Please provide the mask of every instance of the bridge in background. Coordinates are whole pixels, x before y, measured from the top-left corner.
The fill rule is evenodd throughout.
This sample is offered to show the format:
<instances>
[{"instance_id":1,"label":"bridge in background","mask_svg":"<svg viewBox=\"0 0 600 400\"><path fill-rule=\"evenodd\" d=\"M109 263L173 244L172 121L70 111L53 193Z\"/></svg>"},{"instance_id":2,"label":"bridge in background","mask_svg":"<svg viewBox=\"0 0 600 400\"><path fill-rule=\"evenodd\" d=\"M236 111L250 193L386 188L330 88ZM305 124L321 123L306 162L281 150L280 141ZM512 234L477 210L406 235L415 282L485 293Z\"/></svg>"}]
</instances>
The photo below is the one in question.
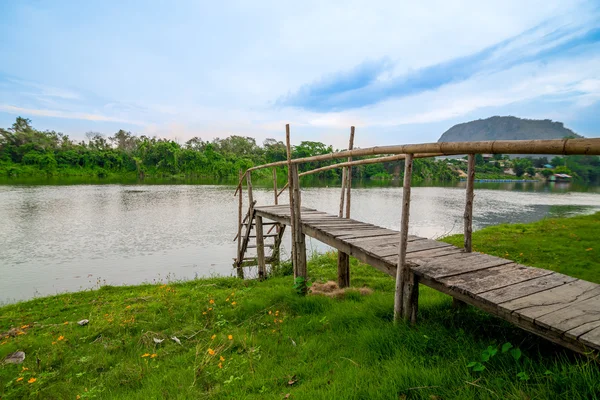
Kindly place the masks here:
<instances>
[{"instance_id":1,"label":"bridge in background","mask_svg":"<svg viewBox=\"0 0 600 400\"><path fill-rule=\"evenodd\" d=\"M338 250L338 283L342 288L350 285L349 256L354 257L396 279L394 319L416 323L418 307L418 285L423 284L453 297L456 305L467 303L499 317L537 335L581 353L600 351L600 285L543 269L521 265L509 260L472 251L473 188L476 153L509 154L600 154L600 139L579 139L438 143L381 147L353 150L354 127L351 128L349 151L299 159L291 159L289 124L286 128L288 160L251 168L244 173L240 170L240 181L236 191L239 195L238 252L234 265L240 278L244 277L243 267L257 265L259 280L267 276L267 264L279 263L279 250L284 230L289 227L292 234L292 250L291 255L296 283L306 288L307 271L305 236L310 236ZM468 172L464 218L464 248L408 234L412 167L414 158L468 154ZM351 170L352 166L404 159L404 181L400 232L350 219L351 195ZM335 215L302 207L299 176L343 167L339 214ZM251 174L254 169L273 167L274 191L274 205L257 205L253 199ZM347 161L298 174L298 165L305 162L346 158ZM288 167L288 182L281 190L277 190L276 167ZM245 176L249 205L244 219L242 193ZM287 187L289 194L289 204L280 205L278 199ZM386 156L353 161L351 157L382 155ZM256 249L256 257L245 256L250 248ZM265 242L273 237L273 243Z\"/></svg>"}]
</instances>

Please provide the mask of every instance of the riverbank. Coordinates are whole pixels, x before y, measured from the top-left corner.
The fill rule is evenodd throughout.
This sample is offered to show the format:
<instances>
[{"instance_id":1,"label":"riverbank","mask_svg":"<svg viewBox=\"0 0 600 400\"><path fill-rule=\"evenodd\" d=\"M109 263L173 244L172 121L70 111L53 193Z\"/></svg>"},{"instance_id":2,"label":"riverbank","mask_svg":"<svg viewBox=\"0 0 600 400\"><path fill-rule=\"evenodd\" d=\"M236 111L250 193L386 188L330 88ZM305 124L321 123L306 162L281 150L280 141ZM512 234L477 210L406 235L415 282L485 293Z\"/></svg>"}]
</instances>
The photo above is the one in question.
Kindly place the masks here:
<instances>
[{"instance_id":1,"label":"riverbank","mask_svg":"<svg viewBox=\"0 0 600 400\"><path fill-rule=\"evenodd\" d=\"M352 259L352 286L370 288L374 292L364 295L352 290L342 298L333 299L321 296L299 297L294 291L288 265L264 282L219 278L129 287L110 287L37 299L0 308L0 333L10 333L0 340L0 359L20 349L27 354L24 364L0 366L0 395L1 399L35 397L48 399L77 398L287 398L476 398L594 398L600 392L600 373L595 363L551 344L473 308L453 311L450 298L426 287L420 288L420 318L417 328L392 323L394 280ZM545 267L593 281L600 282L600 261L596 247L600 213L565 219L548 219L532 224L506 225L484 229L474 234L474 248L533 266ZM313 257L309 265L309 276L317 282L336 278L336 255L330 253ZM446 238L447 242L460 243L460 235ZM90 322L83 327L76 323L84 318Z\"/></svg>"}]
</instances>

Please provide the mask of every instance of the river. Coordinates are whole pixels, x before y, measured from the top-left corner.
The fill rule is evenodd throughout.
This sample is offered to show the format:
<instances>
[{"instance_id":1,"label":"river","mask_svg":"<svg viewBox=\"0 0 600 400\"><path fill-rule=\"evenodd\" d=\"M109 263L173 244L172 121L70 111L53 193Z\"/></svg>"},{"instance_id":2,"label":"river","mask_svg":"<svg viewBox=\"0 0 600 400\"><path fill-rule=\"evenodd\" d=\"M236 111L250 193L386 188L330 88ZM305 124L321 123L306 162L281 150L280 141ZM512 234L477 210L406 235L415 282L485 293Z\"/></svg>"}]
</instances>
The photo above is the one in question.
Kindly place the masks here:
<instances>
[{"instance_id":1,"label":"river","mask_svg":"<svg viewBox=\"0 0 600 400\"><path fill-rule=\"evenodd\" d=\"M0 184L0 303L7 303L45 295L92 288L107 284L114 285L164 281L214 275L232 275L232 263L236 253L236 244L233 240L237 229L237 198L233 197L234 187L230 185L168 184L52 185ZM600 187L574 189L567 186L525 184L478 184L475 191L474 228L510 222L531 222L545 217L590 213L600 210ZM413 189L410 228L412 234L433 238L462 231L462 217L465 196L464 182L447 186L418 186ZM376 187L358 187L352 190L352 218L397 230L400 224L401 188L387 185ZM337 214L339 206L339 187L310 187L302 189L302 205ZM273 191L258 187L253 191L258 204L272 204ZM325 250L326 246L309 238L307 250ZM289 238L283 245L289 248Z\"/></svg>"}]
</instances>

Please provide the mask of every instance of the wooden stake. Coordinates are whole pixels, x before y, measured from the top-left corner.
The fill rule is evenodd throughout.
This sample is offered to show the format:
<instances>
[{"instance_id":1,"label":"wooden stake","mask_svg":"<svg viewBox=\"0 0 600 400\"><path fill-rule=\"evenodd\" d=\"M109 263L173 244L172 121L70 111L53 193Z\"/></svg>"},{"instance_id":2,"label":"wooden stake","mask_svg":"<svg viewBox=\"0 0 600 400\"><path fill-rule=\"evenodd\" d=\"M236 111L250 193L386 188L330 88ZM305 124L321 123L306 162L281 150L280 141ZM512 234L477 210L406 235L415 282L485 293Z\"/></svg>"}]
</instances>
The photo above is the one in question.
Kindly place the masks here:
<instances>
[{"instance_id":1,"label":"wooden stake","mask_svg":"<svg viewBox=\"0 0 600 400\"><path fill-rule=\"evenodd\" d=\"M263 225L263 221L261 216L255 216L256 240L257 252L258 272L259 280L263 280L266 276L266 272L265 255L264 246Z\"/></svg>"},{"instance_id":2,"label":"wooden stake","mask_svg":"<svg viewBox=\"0 0 600 400\"><path fill-rule=\"evenodd\" d=\"M241 243L242 218L243 200L241 192L238 201L238 220L237 243L237 255L238 253L237 262L237 275L239 279L244 279L244 274L243 269L241 265L242 264ZM243 172L240 168L239 173L240 181L243 174Z\"/></svg>"},{"instance_id":3,"label":"wooden stake","mask_svg":"<svg viewBox=\"0 0 600 400\"><path fill-rule=\"evenodd\" d=\"M408 153L405 162L403 197L400 238L395 292L394 311L394 321L399 322L401 318L410 319L413 313L411 300L412 302L415 298L413 291L415 284L415 280L410 277L411 273L406 264L406 254L408 234L410 207L410 202L413 155Z\"/></svg>"}]
</instances>

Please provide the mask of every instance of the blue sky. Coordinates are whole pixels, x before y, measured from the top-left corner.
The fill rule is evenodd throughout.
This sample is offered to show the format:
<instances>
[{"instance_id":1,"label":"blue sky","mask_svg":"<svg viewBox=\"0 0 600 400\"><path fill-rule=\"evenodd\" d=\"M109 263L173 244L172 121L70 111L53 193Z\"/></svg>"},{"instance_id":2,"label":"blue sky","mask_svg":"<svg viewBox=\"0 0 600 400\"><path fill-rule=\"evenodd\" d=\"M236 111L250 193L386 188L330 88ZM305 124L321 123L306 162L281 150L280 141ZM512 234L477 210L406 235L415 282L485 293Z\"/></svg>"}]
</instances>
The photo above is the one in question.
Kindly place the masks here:
<instances>
[{"instance_id":1,"label":"blue sky","mask_svg":"<svg viewBox=\"0 0 600 400\"><path fill-rule=\"evenodd\" d=\"M456 123L497 115L558 120L585 136L600 136L600 7L597 1L510 0L498 1L349 1L225 1L66 1L27 0L0 4L0 126L9 127L17 115L31 118L36 128L62 131L79 140L90 130L109 135L122 128L140 134L168 137L183 141L197 135L206 140L233 134L255 136L259 142L269 137L283 139L285 123L291 123L293 141L318 140L345 148L350 125L357 125L356 145L364 146L436 141L443 132Z\"/></svg>"}]
</instances>

